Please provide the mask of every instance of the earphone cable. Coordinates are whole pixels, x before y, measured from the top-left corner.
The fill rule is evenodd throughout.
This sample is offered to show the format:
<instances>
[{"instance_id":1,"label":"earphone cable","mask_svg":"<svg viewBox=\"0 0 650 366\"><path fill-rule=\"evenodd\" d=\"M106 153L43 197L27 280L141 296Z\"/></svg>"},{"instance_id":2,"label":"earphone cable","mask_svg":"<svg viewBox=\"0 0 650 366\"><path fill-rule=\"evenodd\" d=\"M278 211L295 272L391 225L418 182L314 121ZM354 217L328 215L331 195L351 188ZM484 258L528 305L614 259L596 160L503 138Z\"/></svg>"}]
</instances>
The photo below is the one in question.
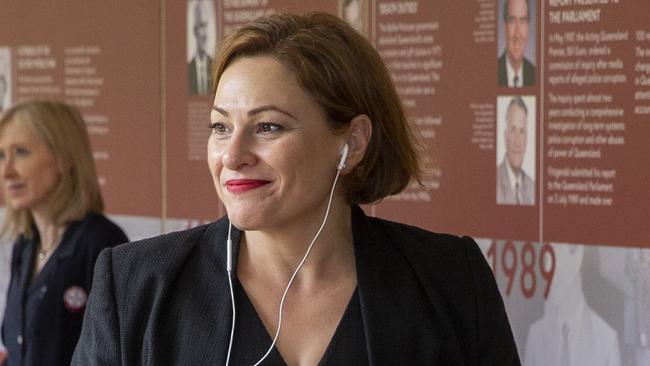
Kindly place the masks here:
<instances>
[{"instance_id":1,"label":"earphone cable","mask_svg":"<svg viewBox=\"0 0 650 366\"><path fill-rule=\"evenodd\" d=\"M318 231L312 240L301 261L294 271L284 291L280 304L277 329L274 337L272 343L267 351L261 359L254 364L254 366L258 366L270 353L273 349L278 339L282 323L282 316L284 304L288 291L295 278L309 255L314 244L325 226L330 210L334 192L341 169L337 169L337 173L332 186L324 219Z\"/></svg>"},{"instance_id":2,"label":"earphone cable","mask_svg":"<svg viewBox=\"0 0 650 366\"><path fill-rule=\"evenodd\" d=\"M231 237L232 223L229 223L228 237L227 242L227 274L228 278L231 301L232 309L232 315L231 330L229 344L227 353L226 366L228 366L230 358L234 336L236 316L236 310L234 294L233 286L232 281L232 264L231 260L232 256L232 242Z\"/></svg>"}]
</instances>

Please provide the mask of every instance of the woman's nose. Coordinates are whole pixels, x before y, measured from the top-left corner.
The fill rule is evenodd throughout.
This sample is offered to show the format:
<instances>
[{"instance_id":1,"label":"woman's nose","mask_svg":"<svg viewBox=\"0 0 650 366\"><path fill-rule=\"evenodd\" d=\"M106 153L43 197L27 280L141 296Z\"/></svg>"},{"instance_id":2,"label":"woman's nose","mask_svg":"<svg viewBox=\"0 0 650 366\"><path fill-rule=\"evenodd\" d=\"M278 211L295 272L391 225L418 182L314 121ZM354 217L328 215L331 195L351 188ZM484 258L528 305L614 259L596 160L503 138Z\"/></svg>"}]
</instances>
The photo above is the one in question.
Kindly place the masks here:
<instances>
[{"instance_id":1,"label":"woman's nose","mask_svg":"<svg viewBox=\"0 0 650 366\"><path fill-rule=\"evenodd\" d=\"M0 172L3 178L10 178L15 176L16 172L14 164L13 159L6 157L4 159L0 160Z\"/></svg>"},{"instance_id":2,"label":"woman's nose","mask_svg":"<svg viewBox=\"0 0 650 366\"><path fill-rule=\"evenodd\" d=\"M242 134L234 134L227 143L222 156L222 163L224 167L230 170L239 170L247 166L253 165L256 161L255 156L252 150L253 143L250 138Z\"/></svg>"}]
</instances>

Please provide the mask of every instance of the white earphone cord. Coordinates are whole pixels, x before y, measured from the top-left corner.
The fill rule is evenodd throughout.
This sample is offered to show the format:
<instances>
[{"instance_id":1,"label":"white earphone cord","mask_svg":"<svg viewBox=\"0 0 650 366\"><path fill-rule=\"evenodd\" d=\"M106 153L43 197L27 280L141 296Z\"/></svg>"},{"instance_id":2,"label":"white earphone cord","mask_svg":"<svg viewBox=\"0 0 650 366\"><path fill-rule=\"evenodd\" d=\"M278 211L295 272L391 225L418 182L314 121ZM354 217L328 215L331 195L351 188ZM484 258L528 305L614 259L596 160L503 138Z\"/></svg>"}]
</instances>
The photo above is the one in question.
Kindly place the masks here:
<instances>
[{"instance_id":1,"label":"white earphone cord","mask_svg":"<svg viewBox=\"0 0 650 366\"><path fill-rule=\"evenodd\" d=\"M301 261L293 273L286 287L281 300L279 311L278 324L275 336L272 343L267 351L264 355L254 366L258 366L270 353L275 346L281 329L283 308L287 293L294 279L306 260L311 251L312 248L323 229L327 221L335 188L341 169L338 169L332 186L324 219L319 229L314 237Z\"/></svg>"},{"instance_id":2,"label":"white earphone cord","mask_svg":"<svg viewBox=\"0 0 650 366\"><path fill-rule=\"evenodd\" d=\"M334 180L329 196L326 212L322 224L308 247L301 261L294 271L285 289L280 303L277 329L271 345L261 359L256 362L253 366L258 366L270 353L275 346L279 335L282 323L282 316L284 304L288 291L299 271L303 265L311 251L312 248L323 229L328 219L334 192L340 173L341 169L337 169L337 173ZM232 228L232 224L230 224L228 233L227 246L228 255L227 264L227 268L233 315L232 320L230 340L227 355L226 366L230 365L229 364L235 327L236 311L232 281L231 256L232 244L230 233Z\"/></svg>"},{"instance_id":3,"label":"white earphone cord","mask_svg":"<svg viewBox=\"0 0 650 366\"><path fill-rule=\"evenodd\" d=\"M234 292L232 282L232 242L231 237L232 223L229 223L228 235L227 244L227 272L229 284L230 293L232 310L232 317L230 338L229 343L226 362L226 366L230 365L229 364L233 341L234 335L236 316L236 309L234 296Z\"/></svg>"}]
</instances>

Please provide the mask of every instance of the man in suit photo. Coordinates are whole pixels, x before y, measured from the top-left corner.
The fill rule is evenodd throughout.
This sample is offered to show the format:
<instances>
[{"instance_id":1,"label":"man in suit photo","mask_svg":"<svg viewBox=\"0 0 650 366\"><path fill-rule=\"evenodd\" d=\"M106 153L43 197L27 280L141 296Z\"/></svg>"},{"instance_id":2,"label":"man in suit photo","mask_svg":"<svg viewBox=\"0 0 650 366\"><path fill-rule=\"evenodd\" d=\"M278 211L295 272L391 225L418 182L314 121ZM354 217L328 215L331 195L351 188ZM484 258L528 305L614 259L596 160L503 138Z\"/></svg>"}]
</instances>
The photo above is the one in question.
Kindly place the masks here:
<instances>
[{"instance_id":1,"label":"man in suit photo","mask_svg":"<svg viewBox=\"0 0 650 366\"><path fill-rule=\"evenodd\" d=\"M506 152L502 162L497 168L497 204L512 205L535 205L535 184L533 180L523 169L523 164L527 141L527 129L528 109L521 96L514 96L508 105L506 112L506 125L504 135Z\"/></svg>"},{"instance_id":2,"label":"man in suit photo","mask_svg":"<svg viewBox=\"0 0 650 366\"><path fill-rule=\"evenodd\" d=\"M498 85L501 87L525 87L535 85L535 67L524 55L527 46L530 21L530 7L529 0L505 0L503 11L503 15L505 34L505 50L498 60Z\"/></svg>"},{"instance_id":3,"label":"man in suit photo","mask_svg":"<svg viewBox=\"0 0 650 366\"><path fill-rule=\"evenodd\" d=\"M8 89L7 81L5 75L1 74L0 75L0 112L1 112L6 108L5 103L6 96Z\"/></svg>"},{"instance_id":4,"label":"man in suit photo","mask_svg":"<svg viewBox=\"0 0 650 366\"><path fill-rule=\"evenodd\" d=\"M552 243L554 258L554 276L551 289L544 305L544 315L530 326L525 348L524 366L556 365L561 366L581 365L600 366L622 366L618 333L592 307L587 300L583 286L583 263L586 245L578 244Z\"/></svg>"},{"instance_id":5,"label":"man in suit photo","mask_svg":"<svg viewBox=\"0 0 650 366\"><path fill-rule=\"evenodd\" d=\"M366 12L366 4L365 0L341 0L340 3L339 13L342 18L357 30L361 32L365 32Z\"/></svg>"},{"instance_id":6,"label":"man in suit photo","mask_svg":"<svg viewBox=\"0 0 650 366\"><path fill-rule=\"evenodd\" d=\"M207 18L210 13L206 7L212 3L206 1L200 0L195 2L193 10L193 18L194 24L192 28L192 33L195 39L196 47L196 51L192 59L188 64L188 91L190 95L208 95L211 91L210 71L212 66L212 59L209 55L207 50L208 30L208 20Z\"/></svg>"}]
</instances>

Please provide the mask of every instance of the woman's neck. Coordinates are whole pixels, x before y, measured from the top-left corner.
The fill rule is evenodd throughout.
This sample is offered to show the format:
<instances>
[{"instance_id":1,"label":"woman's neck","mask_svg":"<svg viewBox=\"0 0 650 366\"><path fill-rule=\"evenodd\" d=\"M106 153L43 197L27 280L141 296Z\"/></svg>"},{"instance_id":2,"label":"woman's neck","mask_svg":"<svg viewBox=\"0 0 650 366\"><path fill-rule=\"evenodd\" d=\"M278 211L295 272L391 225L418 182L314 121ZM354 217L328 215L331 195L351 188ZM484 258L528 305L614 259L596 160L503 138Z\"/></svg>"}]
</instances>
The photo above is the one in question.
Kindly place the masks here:
<instances>
[{"instance_id":1,"label":"woman's neck","mask_svg":"<svg viewBox=\"0 0 650 366\"><path fill-rule=\"evenodd\" d=\"M319 220L310 219L308 223L300 222L270 231L247 231L242 236L238 264L238 274L252 276L256 278L264 278L272 284L286 284L305 254L321 225L325 214L324 208ZM344 275L347 270L354 269L354 253L351 222L351 208L347 203L339 201L333 203L326 223L312 248L308 257L300 271L300 276L296 279L299 283L308 284L323 278L331 278L338 275Z\"/></svg>"},{"instance_id":2,"label":"woman's neck","mask_svg":"<svg viewBox=\"0 0 650 366\"><path fill-rule=\"evenodd\" d=\"M65 226L56 224L49 215L43 214L37 211L32 211L32 216L39 235L40 242L38 243L37 254L34 258L34 264L32 274L32 281L37 277L59 245L65 228Z\"/></svg>"},{"instance_id":3,"label":"woman's neck","mask_svg":"<svg viewBox=\"0 0 650 366\"><path fill-rule=\"evenodd\" d=\"M56 223L52 219L49 215L46 215L39 212L32 212L32 217L33 217L36 228L38 231L40 239L40 244L43 249L48 250L57 245L62 234L64 230L64 226Z\"/></svg>"}]
</instances>

